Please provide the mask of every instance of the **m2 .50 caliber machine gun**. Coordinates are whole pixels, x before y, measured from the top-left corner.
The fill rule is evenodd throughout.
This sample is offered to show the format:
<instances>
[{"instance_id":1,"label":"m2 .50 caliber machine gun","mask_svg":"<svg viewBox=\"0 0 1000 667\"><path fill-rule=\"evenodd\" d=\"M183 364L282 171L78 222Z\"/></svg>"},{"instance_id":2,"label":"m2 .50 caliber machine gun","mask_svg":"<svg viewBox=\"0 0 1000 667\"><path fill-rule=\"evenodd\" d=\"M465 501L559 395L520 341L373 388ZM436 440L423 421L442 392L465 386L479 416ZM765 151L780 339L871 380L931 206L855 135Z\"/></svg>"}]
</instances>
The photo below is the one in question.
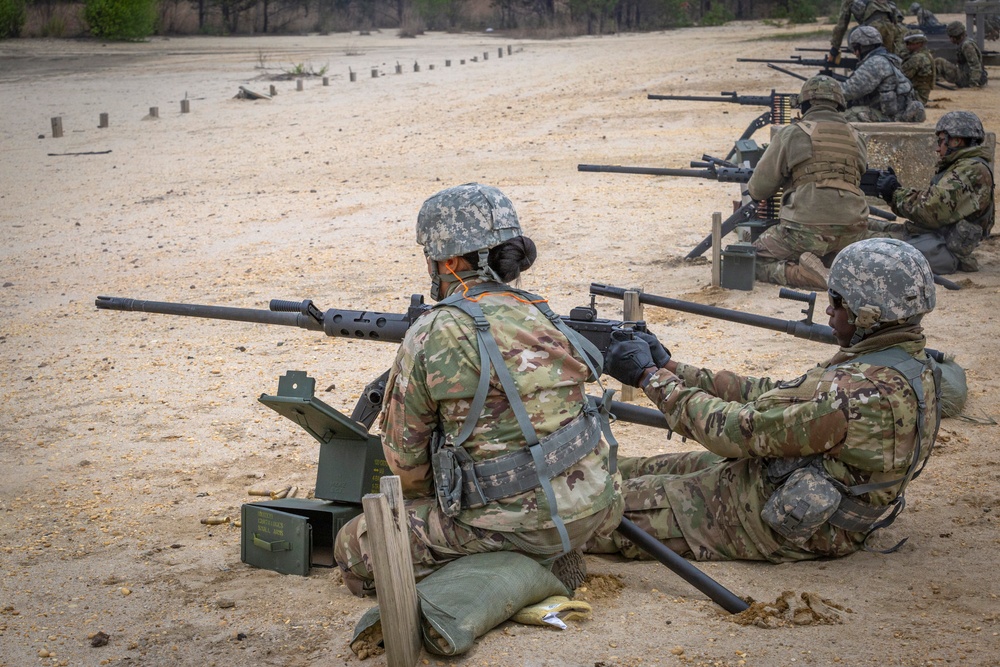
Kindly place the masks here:
<instances>
[{"instance_id":1,"label":"m2 .50 caliber machine gun","mask_svg":"<svg viewBox=\"0 0 1000 667\"><path fill-rule=\"evenodd\" d=\"M766 63L771 68L801 79L806 79L778 65L792 65L806 67L818 68L817 74L825 75L840 81L845 81L853 70L857 68L859 61L856 57L839 56L833 60L821 58L809 58L793 55L786 59L768 58L737 58L737 62L745 62ZM834 69L840 69L847 73L837 73Z\"/></svg>"},{"instance_id":2,"label":"m2 .50 caliber machine gun","mask_svg":"<svg viewBox=\"0 0 1000 667\"><path fill-rule=\"evenodd\" d=\"M739 95L735 92L721 92L719 96L697 96L648 94L646 99L655 100L729 103L747 106L756 106L769 107L767 111L756 117L747 127L737 141L725 160L730 161L737 157L739 142L748 139L759 129L775 124L789 124L794 116L794 109L797 103L797 94L791 93L778 93L772 90L770 94L762 96L744 95Z\"/></svg>"},{"instance_id":3,"label":"m2 .50 caliber machine gun","mask_svg":"<svg viewBox=\"0 0 1000 667\"><path fill-rule=\"evenodd\" d=\"M272 300L267 310L139 300L129 298L100 296L94 301L97 309L142 312L289 326L322 332L331 337L400 343L411 324L429 308L421 295L413 295L407 313L389 313L332 309L323 311L310 300L298 301ZM378 437L368 432L381 409L389 371L383 373L366 387L349 418L312 396L314 381L299 371L290 371L279 382L279 396L261 396L261 401L301 426L322 443L337 445L339 440L334 430L347 431L349 436L377 442ZM617 531L729 612L738 613L748 608L747 603L644 531L633 522L624 517ZM593 343L604 354L611 343L613 336L645 325L640 322L627 322L598 318L593 295L589 305L572 309L569 316L562 316L562 321ZM658 411L611 400L610 413L616 419L664 429L669 428L663 415ZM358 466L344 466L353 474L367 478L359 480L321 480L324 468L321 464L316 486L334 487L371 485L371 492L377 491L379 474L370 466L357 473ZM325 419L309 419L318 407ZM273 548L273 543L260 539L267 549ZM345 474L344 469L336 469L332 474ZM329 423L330 433L321 432Z\"/></svg>"},{"instance_id":4,"label":"m2 .50 caliber machine gun","mask_svg":"<svg viewBox=\"0 0 1000 667\"><path fill-rule=\"evenodd\" d=\"M690 162L692 169L685 169L579 164L578 171L619 173L708 179L723 182L747 183L753 174L753 168L749 166L740 166L728 161L704 155L702 161ZM753 237L778 222L778 210L780 206L780 197L760 203L750 201L744 187L743 197L745 201L730 217L723 221L721 231L723 238L740 226L751 225ZM878 197L877 183L881 170L867 170L862 176L860 187L868 197ZM684 257L689 260L699 257L712 246L713 236L710 234ZM745 140L743 144L753 144L743 164L755 165L763 151L751 140ZM869 206L872 215L888 220L895 220L896 216L891 212Z\"/></svg>"}]
</instances>

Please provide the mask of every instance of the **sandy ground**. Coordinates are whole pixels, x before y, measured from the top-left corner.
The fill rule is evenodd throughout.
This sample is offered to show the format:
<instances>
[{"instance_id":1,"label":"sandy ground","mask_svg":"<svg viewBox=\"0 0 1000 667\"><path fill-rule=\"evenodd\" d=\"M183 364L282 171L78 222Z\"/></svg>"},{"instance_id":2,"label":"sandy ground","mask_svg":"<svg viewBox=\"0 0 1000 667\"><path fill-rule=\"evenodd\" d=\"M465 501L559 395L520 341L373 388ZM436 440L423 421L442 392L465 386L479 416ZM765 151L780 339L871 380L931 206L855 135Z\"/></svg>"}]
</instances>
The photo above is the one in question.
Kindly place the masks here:
<instances>
[{"instance_id":1,"label":"sandy ground","mask_svg":"<svg viewBox=\"0 0 1000 667\"><path fill-rule=\"evenodd\" d=\"M156 39L145 45L33 40L0 43L0 358L0 665L326 665L359 663L346 645L355 621L371 603L350 597L335 570L315 568L308 577L285 576L241 564L239 528L200 524L207 516L237 516L251 486L313 488L318 449L307 435L257 402L287 369L309 370L326 402L348 413L365 384L389 365L394 346L334 339L298 329L95 310L98 294L266 309L269 298L314 299L320 306L400 312L428 284L412 228L421 201L443 187L475 180L499 186L511 197L542 255L522 286L548 296L559 313L586 302L590 281L642 286L649 292L796 320L800 306L779 300L774 286L741 293L710 288L710 266L679 259L706 233L712 211L728 211L737 186L704 181L576 172L578 162L684 167L703 153L723 154L760 109L733 105L649 102L645 93L793 92L799 84L767 68L736 64L736 56L782 55L823 40L773 41L783 30L753 23L666 33L539 42L482 35L429 35L402 41L389 34L227 39ZM593 619L560 631L505 624L459 660L422 656L429 665L995 665L1000 647L997 515L1000 509L997 426L953 419L944 421L933 460L908 493L908 509L879 542L910 541L893 556L863 553L837 561L794 564L710 563L702 569L740 595L773 602L784 591L813 592L849 610L841 624L769 629L739 625L661 565L591 557ZM962 277L961 292L939 292L939 308L925 321L932 346L954 352L968 368L971 392L967 414L983 420L999 415L995 357L1000 253L992 240L981 249L983 272ZM789 378L832 352L820 344L700 317L647 309L647 319L681 360ZM973 109L991 131L1000 127L997 88L936 94L928 124L950 109ZM329 69L330 83L278 81L274 100L253 102L232 98L241 85L266 93L270 75L298 64ZM616 428L626 456L697 447L633 424ZM598 300L603 316L620 318L620 302ZM51 139L52 116L62 116L65 138ZM89 637L100 631L110 636L107 645L93 648ZM110 113L110 129L97 129L100 112ZM599 586L617 577L623 588ZM159 120L143 118L157 105Z\"/></svg>"}]
</instances>

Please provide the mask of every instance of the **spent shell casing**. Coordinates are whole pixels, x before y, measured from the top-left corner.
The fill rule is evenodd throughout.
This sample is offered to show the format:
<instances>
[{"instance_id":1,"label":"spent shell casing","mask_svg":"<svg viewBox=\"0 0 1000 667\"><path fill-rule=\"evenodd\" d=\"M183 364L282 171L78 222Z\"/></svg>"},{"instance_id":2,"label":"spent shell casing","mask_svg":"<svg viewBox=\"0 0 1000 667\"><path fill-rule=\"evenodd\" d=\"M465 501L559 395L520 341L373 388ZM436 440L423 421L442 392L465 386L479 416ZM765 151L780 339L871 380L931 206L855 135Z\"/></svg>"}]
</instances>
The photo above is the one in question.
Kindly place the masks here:
<instances>
[{"instance_id":1,"label":"spent shell casing","mask_svg":"<svg viewBox=\"0 0 1000 667\"><path fill-rule=\"evenodd\" d=\"M200 519L200 523L204 525L220 525L228 523L232 520L228 515L223 517L208 517Z\"/></svg>"}]
</instances>

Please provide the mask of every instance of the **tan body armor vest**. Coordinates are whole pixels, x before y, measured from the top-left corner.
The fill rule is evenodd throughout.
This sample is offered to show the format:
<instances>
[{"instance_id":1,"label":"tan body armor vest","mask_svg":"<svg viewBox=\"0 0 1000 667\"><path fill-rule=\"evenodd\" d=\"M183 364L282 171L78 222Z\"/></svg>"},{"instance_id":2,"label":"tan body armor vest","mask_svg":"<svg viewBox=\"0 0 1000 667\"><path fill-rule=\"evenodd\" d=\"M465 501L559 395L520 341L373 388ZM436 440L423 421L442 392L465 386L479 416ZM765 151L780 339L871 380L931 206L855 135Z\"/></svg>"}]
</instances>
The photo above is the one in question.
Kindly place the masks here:
<instances>
[{"instance_id":1,"label":"tan body armor vest","mask_svg":"<svg viewBox=\"0 0 1000 667\"><path fill-rule=\"evenodd\" d=\"M812 158L792 168L792 183L788 189L793 189L807 183L815 183L816 187L831 188L848 191L856 195L862 195L859 185L861 175L865 170L866 166L857 144L858 135L855 129L847 122L818 121L801 121L796 124L811 138Z\"/></svg>"}]
</instances>

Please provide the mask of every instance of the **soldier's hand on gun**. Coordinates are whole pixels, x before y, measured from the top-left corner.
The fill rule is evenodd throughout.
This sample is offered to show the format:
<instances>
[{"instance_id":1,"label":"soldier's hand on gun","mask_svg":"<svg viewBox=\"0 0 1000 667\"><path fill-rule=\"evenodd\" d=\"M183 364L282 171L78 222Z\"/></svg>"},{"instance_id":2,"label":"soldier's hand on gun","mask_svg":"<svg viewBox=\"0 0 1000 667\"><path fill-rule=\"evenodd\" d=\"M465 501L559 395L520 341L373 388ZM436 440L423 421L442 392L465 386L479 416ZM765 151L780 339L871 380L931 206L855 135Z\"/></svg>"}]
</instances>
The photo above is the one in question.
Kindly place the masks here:
<instances>
[{"instance_id":1,"label":"soldier's hand on gun","mask_svg":"<svg viewBox=\"0 0 1000 667\"><path fill-rule=\"evenodd\" d=\"M653 361L658 369L666 367L671 358L671 354L669 349L665 348L655 335L649 331L634 331L635 336L643 340L648 344Z\"/></svg>"},{"instance_id":2,"label":"soldier's hand on gun","mask_svg":"<svg viewBox=\"0 0 1000 667\"><path fill-rule=\"evenodd\" d=\"M830 51L826 58L826 60L832 64L838 64L840 60L841 55L839 47L831 47Z\"/></svg>"},{"instance_id":3,"label":"soldier's hand on gun","mask_svg":"<svg viewBox=\"0 0 1000 667\"><path fill-rule=\"evenodd\" d=\"M642 338L630 331L618 331L612 332L612 341L605 356L605 372L624 384L629 386L638 387L645 374L646 369L657 369L649 344Z\"/></svg>"},{"instance_id":4,"label":"soldier's hand on gun","mask_svg":"<svg viewBox=\"0 0 1000 667\"><path fill-rule=\"evenodd\" d=\"M895 191L901 187L893 169L890 167L880 174L876 183L876 187L880 197L888 203L892 204L892 199Z\"/></svg>"}]
</instances>

